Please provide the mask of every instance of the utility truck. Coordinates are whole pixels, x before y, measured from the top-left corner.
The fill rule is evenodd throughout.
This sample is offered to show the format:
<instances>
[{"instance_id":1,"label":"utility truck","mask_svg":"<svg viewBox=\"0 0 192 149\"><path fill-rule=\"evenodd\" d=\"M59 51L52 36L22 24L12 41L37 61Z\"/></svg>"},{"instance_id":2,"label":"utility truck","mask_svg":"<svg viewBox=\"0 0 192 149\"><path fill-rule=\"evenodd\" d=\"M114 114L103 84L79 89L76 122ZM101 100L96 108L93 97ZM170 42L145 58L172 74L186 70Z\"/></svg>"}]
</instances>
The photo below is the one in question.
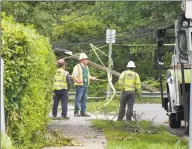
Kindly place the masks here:
<instances>
[{"instance_id":1,"label":"utility truck","mask_svg":"<svg viewBox=\"0 0 192 149\"><path fill-rule=\"evenodd\" d=\"M185 133L188 134L189 132L189 126L190 92L190 84L192 79L191 76L191 72L192 50L192 21L191 12L189 13L192 9L192 2L188 1L186 2L182 2L182 13L178 17L174 25L172 25L160 28L157 29L157 42L158 64L160 78L161 94L162 106L167 112L169 119L169 126L172 128L178 128L181 126L181 122L184 121L185 127ZM168 38L170 39L168 30L172 30L174 29L174 40L175 44L173 48L173 55L170 57L171 61L170 69L167 70L166 79L163 79L162 75L165 68L164 62L165 56L165 44ZM162 89L165 84L166 88L166 91ZM166 94L163 93L166 92Z\"/></svg>"}]
</instances>

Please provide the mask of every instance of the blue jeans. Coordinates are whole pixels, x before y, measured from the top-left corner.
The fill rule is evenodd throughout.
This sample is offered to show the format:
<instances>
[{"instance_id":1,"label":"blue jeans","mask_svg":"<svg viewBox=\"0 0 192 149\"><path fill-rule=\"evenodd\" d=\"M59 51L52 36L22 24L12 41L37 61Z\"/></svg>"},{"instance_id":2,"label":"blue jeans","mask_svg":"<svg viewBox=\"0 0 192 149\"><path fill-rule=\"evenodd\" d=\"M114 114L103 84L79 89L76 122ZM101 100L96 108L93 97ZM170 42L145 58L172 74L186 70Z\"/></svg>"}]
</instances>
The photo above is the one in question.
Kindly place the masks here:
<instances>
[{"instance_id":1,"label":"blue jeans","mask_svg":"<svg viewBox=\"0 0 192 149\"><path fill-rule=\"evenodd\" d=\"M88 87L76 86L76 90L75 101L75 106L74 113L77 113L80 109L80 103L81 105L81 111L83 114L86 110L86 104L88 92Z\"/></svg>"}]
</instances>

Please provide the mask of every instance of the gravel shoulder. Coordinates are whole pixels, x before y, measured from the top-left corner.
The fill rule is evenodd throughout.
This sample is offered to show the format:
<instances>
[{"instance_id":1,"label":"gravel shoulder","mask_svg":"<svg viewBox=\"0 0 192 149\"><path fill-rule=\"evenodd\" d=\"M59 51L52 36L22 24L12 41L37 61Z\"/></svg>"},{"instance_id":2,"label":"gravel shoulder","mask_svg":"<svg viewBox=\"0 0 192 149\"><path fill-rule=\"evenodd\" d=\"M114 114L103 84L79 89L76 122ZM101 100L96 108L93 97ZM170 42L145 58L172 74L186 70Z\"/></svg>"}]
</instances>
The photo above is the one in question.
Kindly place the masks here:
<instances>
[{"instance_id":1,"label":"gravel shoulder","mask_svg":"<svg viewBox=\"0 0 192 149\"><path fill-rule=\"evenodd\" d=\"M81 145L79 146L72 146L54 147L46 147L42 149L104 149L106 145L106 139L102 132L100 132L95 129L91 127L91 121L92 119L96 119L96 116L94 115L89 116L91 117L74 117L74 107L69 105L68 110L68 116L71 118L68 120L51 120L53 121L49 124L48 125L48 130L52 130L53 132L56 128L58 131L58 132L67 137L69 137L73 139L74 141L79 143ZM60 115L60 113L57 114ZM50 115L51 117L51 112Z\"/></svg>"}]
</instances>

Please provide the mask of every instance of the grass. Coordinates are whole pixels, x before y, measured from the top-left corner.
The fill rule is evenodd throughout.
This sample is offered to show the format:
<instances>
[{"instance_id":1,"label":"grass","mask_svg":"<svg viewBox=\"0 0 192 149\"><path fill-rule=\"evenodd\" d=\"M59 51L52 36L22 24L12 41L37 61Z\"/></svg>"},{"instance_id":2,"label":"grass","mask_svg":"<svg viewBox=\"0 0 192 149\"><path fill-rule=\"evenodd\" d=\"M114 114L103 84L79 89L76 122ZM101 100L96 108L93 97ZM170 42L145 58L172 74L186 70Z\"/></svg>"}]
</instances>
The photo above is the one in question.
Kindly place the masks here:
<instances>
[{"instance_id":1,"label":"grass","mask_svg":"<svg viewBox=\"0 0 192 149\"><path fill-rule=\"evenodd\" d=\"M151 98L147 97L149 98L145 97L136 97L135 103L138 104L146 104L144 103L148 104L146 103L151 104L161 104L161 98Z\"/></svg>"},{"instance_id":2,"label":"grass","mask_svg":"<svg viewBox=\"0 0 192 149\"><path fill-rule=\"evenodd\" d=\"M87 111L93 113L106 113L117 112L119 109L119 105L120 99L118 98L116 98L112 100L107 106L103 107L104 104L108 102L105 100L100 100L96 101L92 100L88 100L87 105ZM160 104L161 102L160 98L145 98L139 97L141 98L136 98L135 104L140 104L149 103L147 104L155 103Z\"/></svg>"},{"instance_id":3,"label":"grass","mask_svg":"<svg viewBox=\"0 0 192 149\"><path fill-rule=\"evenodd\" d=\"M150 104L154 103L159 104L161 103L161 98L157 98L143 97L135 97L135 103L139 104L143 104L148 103ZM70 96L69 98L69 102L72 103L74 103L75 97L74 96ZM95 102L100 101L107 101L104 99L96 100L88 99L88 101L97 101ZM118 100L116 101L120 100L120 96L115 97L113 100Z\"/></svg>"},{"instance_id":4,"label":"grass","mask_svg":"<svg viewBox=\"0 0 192 149\"><path fill-rule=\"evenodd\" d=\"M155 126L149 121L134 121L130 122L120 121L113 122L115 121L98 120L94 120L92 121L93 127L103 131L106 137L107 141L107 149L188 149L188 145L187 140L178 137L173 135L169 134L163 126Z\"/></svg>"},{"instance_id":5,"label":"grass","mask_svg":"<svg viewBox=\"0 0 192 149\"><path fill-rule=\"evenodd\" d=\"M108 113L115 112L119 110L119 102L116 100L112 100L107 106L103 107L103 105L108 101L104 100L101 100L97 101L91 101L87 102L87 111L91 112L92 113L99 113L97 112L102 113Z\"/></svg>"}]
</instances>

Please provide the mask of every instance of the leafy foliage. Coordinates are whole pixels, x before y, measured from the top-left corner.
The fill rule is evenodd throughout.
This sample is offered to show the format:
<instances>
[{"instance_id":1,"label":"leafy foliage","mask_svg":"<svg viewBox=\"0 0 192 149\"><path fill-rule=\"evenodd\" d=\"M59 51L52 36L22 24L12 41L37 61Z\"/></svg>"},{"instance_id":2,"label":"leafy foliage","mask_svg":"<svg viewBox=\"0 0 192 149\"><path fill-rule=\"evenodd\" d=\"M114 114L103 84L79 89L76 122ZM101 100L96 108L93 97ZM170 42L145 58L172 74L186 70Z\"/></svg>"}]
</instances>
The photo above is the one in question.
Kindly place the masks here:
<instances>
[{"instance_id":1,"label":"leafy foliage","mask_svg":"<svg viewBox=\"0 0 192 149\"><path fill-rule=\"evenodd\" d=\"M125 68L126 65L129 60L135 61L137 66L136 70L140 75L142 81L151 78L159 82L158 72L155 66L157 62L156 49L154 46L140 46L140 44L156 44L156 29L163 26L173 24L175 19L180 12L180 6L181 2L171 1L136 1L118 2L120 1L112 2L99 2L3 2L2 10L14 16L16 20L25 24L29 23L33 24L38 31L43 34L49 36L52 40L53 47L58 47L61 49L66 49L71 51L75 54L82 52L89 52L88 55L91 60L97 63L99 62L90 48L90 43L92 43L98 47L105 45L105 33L107 28L111 28L116 30L116 42L113 46L112 54L113 62L113 69L122 72ZM101 58L107 66L108 58L109 57L101 56ZM72 70L72 67L76 64L70 61L69 70ZM106 47L101 50L107 54L108 54L108 47ZM171 59L170 57L165 59L165 63ZM137 43L137 47L130 46ZM57 56L63 56L62 54Z\"/></svg>"},{"instance_id":2,"label":"leafy foliage","mask_svg":"<svg viewBox=\"0 0 192 149\"><path fill-rule=\"evenodd\" d=\"M180 8L180 2L144 2L98 2L94 4L90 5L85 9L78 10L84 14L77 18L78 14L74 11L66 16L62 17L64 24L58 24L55 28L54 41L60 43L60 42L65 43L60 45L61 48L65 48L70 50L74 52L74 53L87 52L89 51L89 58L93 61L97 63L99 62L94 53L90 49L89 43L92 43L98 47L105 44L105 32L107 28L111 28L116 30L116 42L113 46L112 54L113 62L113 69L121 72L125 70L125 67L128 61L131 60L135 61L137 66L136 70L140 75L142 81L148 80L151 78L152 80L159 81L158 70L154 68L156 61L156 48L147 44L156 45L156 29L163 26L167 25L174 24L175 17L179 14ZM108 57L101 56L101 58L107 67ZM106 47L101 50L107 54L108 54L108 47ZM156 84L151 83L150 85L155 85L155 87L160 87ZM140 44L146 44L146 46L140 46ZM170 62L170 58L165 60ZM83 23L85 19L87 23ZM138 46L130 46L133 44Z\"/></svg>"},{"instance_id":3,"label":"leafy foliage","mask_svg":"<svg viewBox=\"0 0 192 149\"><path fill-rule=\"evenodd\" d=\"M75 54L82 52L86 52L90 60L94 62L99 63L98 59L90 48L90 42L99 47L105 45L101 50L108 55L108 48L106 44L105 33L107 28L115 29L117 33L116 36L116 42L113 46L112 52L113 64L113 69L119 72L124 71L126 65L129 60L135 61L137 66L136 70L140 75L141 81L153 86L158 87L159 77L155 64L157 60L156 48L153 46L140 46L140 44L156 44L156 28L174 23L175 17L180 13L180 2L166 1L145 1L139 2L135 1L97 2L42 2L38 1L32 2L12 2L2 1L2 11L14 17L6 17L3 13L3 19L1 23L2 29L2 56L5 61L5 96L7 124L8 132L13 139L15 144L23 145L22 148L32 148L31 141L37 149L40 142L43 142L42 138L47 120L46 116L49 110L49 103L51 95L51 80L55 67L54 68L55 59L48 40L38 34L42 34L50 38L52 44L62 49L66 49L71 51ZM106 86L106 82L95 82L90 85L89 91L98 96L104 93ZM102 79L106 79L106 74L96 70L91 70L91 74ZM164 58L167 67L170 65L170 52L172 47L168 49L168 53ZM67 63L67 69L71 72L76 62L69 60ZM108 57L104 55L98 54L107 67L108 62ZM24 25L16 23L15 21L25 24ZM117 82L117 77L112 80ZM130 46L134 44L139 46Z\"/></svg>"},{"instance_id":4,"label":"leafy foliage","mask_svg":"<svg viewBox=\"0 0 192 149\"><path fill-rule=\"evenodd\" d=\"M6 119L7 130L9 134L13 140L15 145L23 146L21 148L39 148L43 142L45 127L48 120L47 116L50 110L50 104L52 93L51 94L52 86L52 80L53 74L55 70L55 63L56 59L50 47L49 41L44 37L38 34L35 29L31 26L24 27L24 25L14 22L13 17L8 17L2 12L2 19L1 23L2 29L2 56L4 60L5 64L4 83L5 101Z\"/></svg>"},{"instance_id":5,"label":"leafy foliage","mask_svg":"<svg viewBox=\"0 0 192 149\"><path fill-rule=\"evenodd\" d=\"M50 36L52 31L52 27L54 22L54 20L52 16L49 12L49 8L46 4L46 2L34 1L18 2L14 1L10 2L5 1L3 2L2 3L2 9L4 13L5 11L7 15L11 15L14 17L15 21L22 23L26 25L29 24L33 24L34 26L38 31L40 33L47 36Z\"/></svg>"}]
</instances>

